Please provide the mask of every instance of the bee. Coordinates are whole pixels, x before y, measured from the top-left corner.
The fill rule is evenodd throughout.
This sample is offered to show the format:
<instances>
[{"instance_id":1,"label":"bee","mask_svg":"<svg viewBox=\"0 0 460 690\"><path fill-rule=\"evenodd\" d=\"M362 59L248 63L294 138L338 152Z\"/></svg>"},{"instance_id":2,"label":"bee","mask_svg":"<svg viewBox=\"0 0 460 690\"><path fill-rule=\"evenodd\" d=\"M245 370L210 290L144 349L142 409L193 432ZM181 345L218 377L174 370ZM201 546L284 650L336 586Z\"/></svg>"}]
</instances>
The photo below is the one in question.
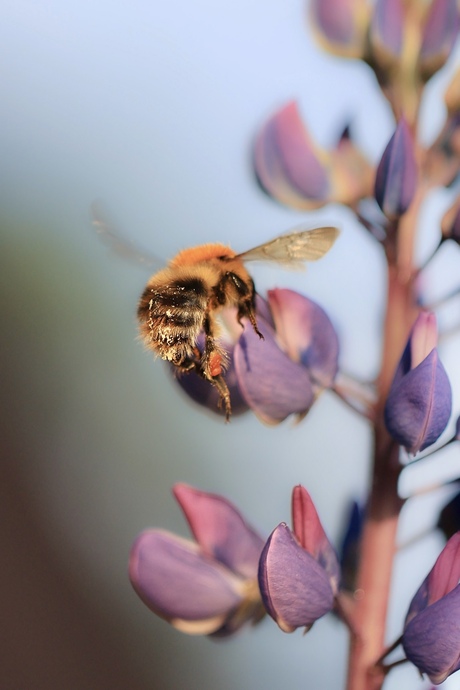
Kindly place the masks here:
<instances>
[{"instance_id":1,"label":"bee","mask_svg":"<svg viewBox=\"0 0 460 690\"><path fill-rule=\"evenodd\" d=\"M171 362L180 373L194 371L207 380L217 389L228 421L231 414L231 403L229 391L224 376L228 356L219 343L219 332L216 317L222 309L229 307L236 308L238 322L243 326L243 319L247 319L257 335L263 340L263 334L258 330L255 307L255 285L244 264L253 261L263 261L274 262L290 268L303 267L303 262L318 260L331 248L339 232L335 227L323 227L315 229L295 231L239 254L223 244L206 244L189 248L179 252L163 269L151 276L140 298L137 313L141 337L146 347L164 360ZM205 339L201 352L197 344L199 336L203 331Z\"/></svg>"}]
</instances>

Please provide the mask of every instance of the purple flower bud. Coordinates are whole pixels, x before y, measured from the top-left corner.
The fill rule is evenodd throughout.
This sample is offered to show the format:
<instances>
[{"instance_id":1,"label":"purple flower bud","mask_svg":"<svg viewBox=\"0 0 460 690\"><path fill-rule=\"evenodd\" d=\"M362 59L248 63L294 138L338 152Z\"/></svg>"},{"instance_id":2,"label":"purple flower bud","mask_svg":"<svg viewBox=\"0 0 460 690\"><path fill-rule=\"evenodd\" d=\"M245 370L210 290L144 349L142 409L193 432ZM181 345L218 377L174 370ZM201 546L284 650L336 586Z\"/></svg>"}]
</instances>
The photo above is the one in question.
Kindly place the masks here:
<instances>
[{"instance_id":1,"label":"purple flower bud","mask_svg":"<svg viewBox=\"0 0 460 690\"><path fill-rule=\"evenodd\" d=\"M384 214L391 220L395 220L406 212L414 196L417 182L417 166L415 158L413 140L408 126L404 119L401 119L383 154L377 169L376 176L374 194L377 201Z\"/></svg>"},{"instance_id":2,"label":"purple flower bud","mask_svg":"<svg viewBox=\"0 0 460 690\"><path fill-rule=\"evenodd\" d=\"M339 575L339 567L335 553L324 532L310 497L303 487L297 485L293 492L292 510L294 518L294 533L289 529L285 523L281 523L270 536L261 555L259 569L259 585L263 601L268 613L284 632L291 632L300 627L310 628L316 620L333 609Z\"/></svg>"},{"instance_id":3,"label":"purple flower bud","mask_svg":"<svg viewBox=\"0 0 460 690\"><path fill-rule=\"evenodd\" d=\"M413 598L405 622L402 643L407 657L422 673L426 673L434 684L439 684L460 668L460 584L460 532L457 532L447 543L429 574Z\"/></svg>"},{"instance_id":4,"label":"purple flower bud","mask_svg":"<svg viewBox=\"0 0 460 690\"><path fill-rule=\"evenodd\" d=\"M415 453L426 448L435 442L444 430L450 418L452 403L451 387L446 373L439 359L436 347L437 333L435 315L429 312L421 312L413 327L393 380L385 407L385 423L390 434L411 453Z\"/></svg>"},{"instance_id":5,"label":"purple flower bud","mask_svg":"<svg viewBox=\"0 0 460 690\"><path fill-rule=\"evenodd\" d=\"M311 0L310 5L312 23L317 39L322 46L334 54L346 57L362 57L364 51L365 33L367 26L368 12L365 0Z\"/></svg>"},{"instance_id":6,"label":"purple flower bud","mask_svg":"<svg viewBox=\"0 0 460 690\"><path fill-rule=\"evenodd\" d=\"M419 61L422 77L426 81L445 64L451 53L458 35L459 21L459 12L456 0L433 0L429 9L423 33Z\"/></svg>"},{"instance_id":7,"label":"purple flower bud","mask_svg":"<svg viewBox=\"0 0 460 690\"><path fill-rule=\"evenodd\" d=\"M323 388L331 386L337 373L338 341L330 320L322 309L312 301L294 291L277 289L269 292L269 305L274 324L274 328L262 318L258 317L258 326L264 336L263 343L250 327L245 329L234 349L235 365L239 387L247 403L261 420L269 424L279 423L292 414L303 416L310 408L316 397Z\"/></svg>"},{"instance_id":8,"label":"purple flower bud","mask_svg":"<svg viewBox=\"0 0 460 690\"><path fill-rule=\"evenodd\" d=\"M314 145L301 119L296 102L291 102L272 116L263 127L256 139L254 153L254 162L256 174L262 189L279 202L301 209L310 209L323 205L328 200L329 184L328 175L319 151Z\"/></svg>"},{"instance_id":9,"label":"purple flower bud","mask_svg":"<svg viewBox=\"0 0 460 690\"><path fill-rule=\"evenodd\" d=\"M262 617L263 611L256 579L259 558L264 542L245 522L235 507L222 497L200 491L183 484L174 486L174 494L184 512L197 543L192 542L165 531L157 529L146 530L139 535L130 551L129 574L132 585L145 604L158 615L180 630L192 634L228 634L236 630L249 620L257 621Z\"/></svg>"}]
</instances>

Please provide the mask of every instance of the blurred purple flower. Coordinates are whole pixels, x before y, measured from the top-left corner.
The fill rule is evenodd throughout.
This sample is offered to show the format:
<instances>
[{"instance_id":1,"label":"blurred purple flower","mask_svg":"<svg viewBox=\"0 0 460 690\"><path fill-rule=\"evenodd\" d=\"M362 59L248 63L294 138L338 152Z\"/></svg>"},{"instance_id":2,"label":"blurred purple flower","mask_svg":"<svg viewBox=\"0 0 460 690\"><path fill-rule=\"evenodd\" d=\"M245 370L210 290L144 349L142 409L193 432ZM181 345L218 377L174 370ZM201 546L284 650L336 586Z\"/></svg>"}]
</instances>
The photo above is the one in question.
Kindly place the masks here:
<instances>
[{"instance_id":1,"label":"blurred purple flower","mask_svg":"<svg viewBox=\"0 0 460 690\"><path fill-rule=\"evenodd\" d=\"M327 315L317 304L296 292L286 289L276 289L268 292L268 306L267 319L258 314L258 326L264 336L263 343L251 328L245 328L234 350L235 366L239 388L248 405L261 420L269 424L279 423L292 414L304 416L323 389L332 386L338 369L338 356L339 348L337 336Z\"/></svg>"},{"instance_id":2,"label":"blurred purple flower","mask_svg":"<svg viewBox=\"0 0 460 690\"><path fill-rule=\"evenodd\" d=\"M272 116L262 128L255 142L254 155L255 171L261 187L271 196L282 203L301 209L315 208L326 203L329 191L329 181L324 159L319 150L313 143L301 119L296 103L293 100Z\"/></svg>"},{"instance_id":3,"label":"blurred purple flower","mask_svg":"<svg viewBox=\"0 0 460 690\"><path fill-rule=\"evenodd\" d=\"M372 168L366 158L349 137L341 137L335 147L329 152L315 145L302 120L296 102L289 103L273 115L262 128L256 139L254 150L254 163L256 175L262 189L270 196L279 202L295 208L304 210L321 207L330 202L342 203L352 206L359 200L369 195L372 187Z\"/></svg>"},{"instance_id":4,"label":"blurred purple flower","mask_svg":"<svg viewBox=\"0 0 460 690\"><path fill-rule=\"evenodd\" d=\"M387 66L387 62L400 56L402 47L404 15L402 4L402 0L376 0L373 16L371 20L370 35L374 56L381 67Z\"/></svg>"},{"instance_id":5,"label":"blurred purple flower","mask_svg":"<svg viewBox=\"0 0 460 690\"><path fill-rule=\"evenodd\" d=\"M406 121L401 119L383 154L376 173L374 195L381 209L390 220L395 220L406 212L414 196L417 182L417 166L415 158L413 139Z\"/></svg>"},{"instance_id":6,"label":"blurred purple flower","mask_svg":"<svg viewBox=\"0 0 460 690\"><path fill-rule=\"evenodd\" d=\"M284 522L277 526L269 538L261 555L259 569L259 587L266 610L284 632L291 632L300 627L310 628L315 621L333 609L340 576L339 567L336 554L324 531L313 503L307 491L300 485L293 489L292 500L293 532Z\"/></svg>"},{"instance_id":7,"label":"blurred purple flower","mask_svg":"<svg viewBox=\"0 0 460 690\"><path fill-rule=\"evenodd\" d=\"M459 27L459 11L456 0L433 0L428 12L423 33L419 61L422 78L426 81L437 71L443 67L450 55L457 39Z\"/></svg>"},{"instance_id":8,"label":"blurred purple flower","mask_svg":"<svg viewBox=\"0 0 460 690\"><path fill-rule=\"evenodd\" d=\"M236 508L223 497L200 491L184 484L176 484L173 490L175 497L183 511L196 542L190 541L160 529L149 529L142 532L137 538L131 550L129 566L129 574L132 585L145 604L153 611L181 631L191 634L210 634L225 635L233 633L248 621L257 622L264 614L257 583L257 567L264 542L244 520Z\"/></svg>"},{"instance_id":9,"label":"blurred purple flower","mask_svg":"<svg viewBox=\"0 0 460 690\"><path fill-rule=\"evenodd\" d=\"M422 450L434 443L444 430L450 418L452 403L451 387L446 373L439 359L436 347L437 341L436 319L433 313L421 312L413 327L393 380L385 407L385 422L390 435L413 454Z\"/></svg>"},{"instance_id":10,"label":"blurred purple flower","mask_svg":"<svg viewBox=\"0 0 460 690\"><path fill-rule=\"evenodd\" d=\"M310 0L311 23L318 41L326 50L340 56L357 58L363 56L365 44L365 37L369 15L367 4L364 0Z\"/></svg>"},{"instance_id":11,"label":"blurred purple flower","mask_svg":"<svg viewBox=\"0 0 460 690\"><path fill-rule=\"evenodd\" d=\"M430 572L413 598L405 622L402 643L407 657L422 673L426 673L433 683L440 684L450 675L460 668L460 539L460 532L457 532L447 543Z\"/></svg>"}]
</instances>

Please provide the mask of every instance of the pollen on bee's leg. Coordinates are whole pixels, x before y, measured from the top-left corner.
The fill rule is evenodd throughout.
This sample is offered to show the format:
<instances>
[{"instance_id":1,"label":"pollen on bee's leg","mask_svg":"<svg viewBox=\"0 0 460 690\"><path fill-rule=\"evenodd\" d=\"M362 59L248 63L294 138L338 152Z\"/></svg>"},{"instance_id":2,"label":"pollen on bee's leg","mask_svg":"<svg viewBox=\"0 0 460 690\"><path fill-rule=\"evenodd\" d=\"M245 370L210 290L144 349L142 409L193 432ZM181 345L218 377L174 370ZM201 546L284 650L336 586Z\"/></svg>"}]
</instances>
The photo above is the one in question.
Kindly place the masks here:
<instances>
[{"instance_id":1,"label":"pollen on bee's leg","mask_svg":"<svg viewBox=\"0 0 460 690\"><path fill-rule=\"evenodd\" d=\"M212 377L219 377L222 373L222 365L223 359L221 354L216 351L212 351L209 356L209 372Z\"/></svg>"}]
</instances>

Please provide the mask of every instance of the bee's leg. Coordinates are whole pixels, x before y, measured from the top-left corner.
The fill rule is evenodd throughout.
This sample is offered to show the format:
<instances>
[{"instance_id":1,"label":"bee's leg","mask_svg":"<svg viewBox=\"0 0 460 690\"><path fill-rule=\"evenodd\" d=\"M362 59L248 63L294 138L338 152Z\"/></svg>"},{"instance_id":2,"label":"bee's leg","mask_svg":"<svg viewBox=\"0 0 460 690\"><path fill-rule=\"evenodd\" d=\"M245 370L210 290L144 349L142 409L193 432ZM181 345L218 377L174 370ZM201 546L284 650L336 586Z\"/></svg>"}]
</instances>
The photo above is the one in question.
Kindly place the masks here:
<instances>
[{"instance_id":1,"label":"bee's leg","mask_svg":"<svg viewBox=\"0 0 460 690\"><path fill-rule=\"evenodd\" d=\"M241 326L243 318L248 318L256 334L262 339L264 339L263 334L258 330L255 312L255 287L253 282L251 279L249 284L239 278L239 276L232 272L227 272L222 280L231 281L238 295L238 312L237 319Z\"/></svg>"},{"instance_id":2,"label":"bee's leg","mask_svg":"<svg viewBox=\"0 0 460 690\"><path fill-rule=\"evenodd\" d=\"M200 365L201 369L201 375L213 384L216 388L220 396L221 402L224 405L227 422L230 418L231 410L230 394L227 385L223 376L223 372L227 361L227 356L225 352L217 343L214 337L213 330L213 321L209 311L205 317L203 323L206 338L205 343L205 347Z\"/></svg>"}]
</instances>

